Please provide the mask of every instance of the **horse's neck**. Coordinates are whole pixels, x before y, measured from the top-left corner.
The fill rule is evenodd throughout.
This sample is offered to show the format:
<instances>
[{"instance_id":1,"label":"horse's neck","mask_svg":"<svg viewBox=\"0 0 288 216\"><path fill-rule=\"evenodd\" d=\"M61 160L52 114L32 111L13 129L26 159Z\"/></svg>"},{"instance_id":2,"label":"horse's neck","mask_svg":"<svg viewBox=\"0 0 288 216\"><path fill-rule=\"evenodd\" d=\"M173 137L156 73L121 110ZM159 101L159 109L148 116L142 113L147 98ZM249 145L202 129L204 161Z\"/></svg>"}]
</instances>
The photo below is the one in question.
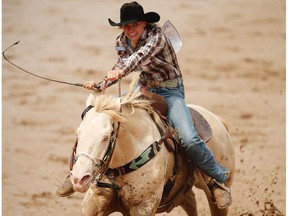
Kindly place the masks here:
<instances>
[{"instance_id":1,"label":"horse's neck","mask_svg":"<svg viewBox=\"0 0 288 216\"><path fill-rule=\"evenodd\" d=\"M160 135L156 126L154 122L146 111L140 109L135 111L134 115L129 116L125 116L127 122L121 124L121 125L115 149L111 163L111 167L116 167L121 166L129 162L137 157L151 144L155 141L160 139Z\"/></svg>"}]
</instances>

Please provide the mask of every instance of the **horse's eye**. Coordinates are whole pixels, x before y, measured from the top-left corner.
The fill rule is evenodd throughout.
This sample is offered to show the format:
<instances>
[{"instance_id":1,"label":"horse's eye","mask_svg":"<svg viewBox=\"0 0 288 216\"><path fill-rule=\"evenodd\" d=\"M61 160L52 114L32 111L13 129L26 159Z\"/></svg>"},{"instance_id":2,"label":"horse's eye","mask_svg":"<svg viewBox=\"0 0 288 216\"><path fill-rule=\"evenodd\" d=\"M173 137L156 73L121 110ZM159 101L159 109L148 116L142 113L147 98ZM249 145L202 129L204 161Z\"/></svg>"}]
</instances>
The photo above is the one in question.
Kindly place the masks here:
<instances>
[{"instance_id":1,"label":"horse's eye","mask_svg":"<svg viewBox=\"0 0 288 216\"><path fill-rule=\"evenodd\" d=\"M103 141L104 142L105 142L109 141L110 137L111 136L108 135L104 136Z\"/></svg>"}]
</instances>

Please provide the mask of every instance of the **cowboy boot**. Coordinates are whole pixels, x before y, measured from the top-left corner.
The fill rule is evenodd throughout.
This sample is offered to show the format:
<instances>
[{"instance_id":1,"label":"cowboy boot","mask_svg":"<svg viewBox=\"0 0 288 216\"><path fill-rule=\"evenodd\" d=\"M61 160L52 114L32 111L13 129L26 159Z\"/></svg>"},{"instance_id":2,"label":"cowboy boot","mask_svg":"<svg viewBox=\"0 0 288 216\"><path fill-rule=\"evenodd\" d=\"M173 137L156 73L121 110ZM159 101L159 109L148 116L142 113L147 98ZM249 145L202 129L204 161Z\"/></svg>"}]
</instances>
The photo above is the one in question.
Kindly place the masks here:
<instances>
[{"instance_id":1,"label":"cowboy boot","mask_svg":"<svg viewBox=\"0 0 288 216\"><path fill-rule=\"evenodd\" d=\"M56 191L56 194L61 197L66 197L71 195L75 192L73 188L73 186L71 182L70 176L69 175L61 185L60 185Z\"/></svg>"},{"instance_id":2,"label":"cowboy boot","mask_svg":"<svg viewBox=\"0 0 288 216\"><path fill-rule=\"evenodd\" d=\"M231 190L223 184L222 184L218 182L214 179L211 179L208 185L209 188L212 194L212 198L214 199L216 204L219 209L224 209L228 207L232 204Z\"/></svg>"}]
</instances>

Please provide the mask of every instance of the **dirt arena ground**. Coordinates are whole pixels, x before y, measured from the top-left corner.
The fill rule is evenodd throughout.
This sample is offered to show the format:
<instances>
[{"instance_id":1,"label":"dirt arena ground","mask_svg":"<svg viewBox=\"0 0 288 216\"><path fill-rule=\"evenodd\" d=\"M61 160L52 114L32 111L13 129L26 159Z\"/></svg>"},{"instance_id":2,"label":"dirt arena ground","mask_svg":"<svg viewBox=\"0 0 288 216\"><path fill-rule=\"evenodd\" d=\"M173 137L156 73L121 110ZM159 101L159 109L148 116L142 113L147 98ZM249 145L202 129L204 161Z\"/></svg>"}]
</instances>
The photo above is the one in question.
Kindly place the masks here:
<instances>
[{"instance_id":1,"label":"dirt arena ground","mask_svg":"<svg viewBox=\"0 0 288 216\"><path fill-rule=\"evenodd\" d=\"M285 11L286 5L284 0L189 0L139 0L146 12L157 11L161 16L160 24L169 19L179 31L184 45L178 56L179 62L184 76L187 102L200 105L219 115L227 122L235 146L236 160L235 182L232 188L233 202L229 212L231 216L281 215L285 215L286 207L285 118L286 72L285 59ZM80 115L84 107L89 91L81 88L48 82L28 75L15 68L3 60L2 69L2 212L3 216L46 216L80 215L80 208L83 194L75 194L68 198L61 198L55 195L57 179L62 181L68 173L68 162L75 135L75 130L80 122ZM20 39L21 42L7 53L8 57L22 67L43 76L78 83L82 83L89 80L101 80L116 61L117 56L114 50L114 40L120 30L109 26L107 18L119 21L119 8L126 1L112 0L78 0L2 0L3 50ZM202 191L195 190L197 195L198 211L200 216L210 215L208 206ZM185 215L181 209L177 208L170 213L160 215ZM131 78L127 77L123 82L123 89L127 89ZM111 87L106 93L117 94L117 87Z\"/></svg>"}]
</instances>

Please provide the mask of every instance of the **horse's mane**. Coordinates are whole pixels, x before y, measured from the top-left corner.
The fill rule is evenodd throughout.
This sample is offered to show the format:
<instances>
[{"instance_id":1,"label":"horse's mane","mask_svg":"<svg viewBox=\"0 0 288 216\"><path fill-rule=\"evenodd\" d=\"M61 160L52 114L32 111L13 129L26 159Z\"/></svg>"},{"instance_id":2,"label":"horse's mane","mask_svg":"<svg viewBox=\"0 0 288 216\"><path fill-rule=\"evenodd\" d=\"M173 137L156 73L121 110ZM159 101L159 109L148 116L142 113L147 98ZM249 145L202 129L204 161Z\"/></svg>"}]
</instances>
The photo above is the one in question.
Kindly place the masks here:
<instances>
[{"instance_id":1,"label":"horse's mane","mask_svg":"<svg viewBox=\"0 0 288 216\"><path fill-rule=\"evenodd\" d=\"M151 105L152 101L142 96L140 89L136 85L139 80L134 78L131 83L129 92L119 98L112 95L101 94L95 97L95 104L94 104L96 112L104 112L108 114L113 117L117 121L125 121L125 116L129 115L133 115L134 112L138 109L143 109L147 111L152 117L157 125L163 130L166 128L163 122L159 116L154 110ZM130 112L120 112L120 106L122 110L124 109Z\"/></svg>"}]
</instances>

